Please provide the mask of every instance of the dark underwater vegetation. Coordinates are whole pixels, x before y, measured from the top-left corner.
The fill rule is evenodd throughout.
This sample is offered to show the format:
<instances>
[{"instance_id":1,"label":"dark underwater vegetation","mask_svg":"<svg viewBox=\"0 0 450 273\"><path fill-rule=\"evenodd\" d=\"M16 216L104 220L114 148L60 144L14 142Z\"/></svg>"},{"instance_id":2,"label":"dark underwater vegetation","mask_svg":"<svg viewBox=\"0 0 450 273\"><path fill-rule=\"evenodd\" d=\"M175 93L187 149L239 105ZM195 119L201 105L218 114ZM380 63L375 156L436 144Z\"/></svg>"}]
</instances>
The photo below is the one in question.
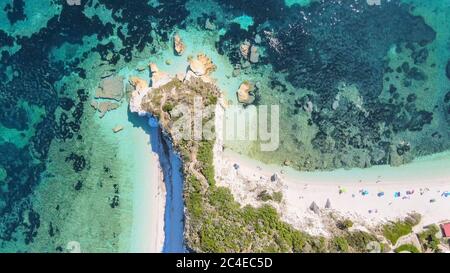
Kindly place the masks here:
<instances>
[{"instance_id":1,"label":"dark underwater vegetation","mask_svg":"<svg viewBox=\"0 0 450 273\"><path fill-rule=\"evenodd\" d=\"M174 0L149 1L145 0L81 0L81 6L70 6L64 1L0 0L0 108L0 252L63 252L79 226L86 225L76 215L84 215L94 223L92 229L85 234L89 251L118 251L122 229L120 189L126 187L121 176L123 169L120 158L115 157L116 144L97 136L97 127L91 123L94 113L89 104L93 90L101 78L135 62L138 57L156 54L165 48L160 45L168 42L175 29L195 28L201 32L207 18L223 30L214 45L235 67L245 67L244 61L239 53L239 46L245 39L254 40L256 35L263 37L260 46L264 52L259 62L243 72L251 80L269 74L266 85L258 89L257 104L281 104L283 118L280 150L265 155L250 148L242 151L262 160L280 164L286 162L302 171L359 167L387 164L398 165L409 162L417 157L447 150L450 146L450 40L449 28L450 6L438 0L420 6L421 1L385 1L378 7L369 7L364 0L318 0L305 7L298 5L287 6L283 0L252 1L227 0L215 1L219 8L216 13L202 12L202 1ZM253 17L254 24L245 30L229 19L244 14ZM92 200L101 195L94 215L89 214L91 203L81 204L86 199ZM109 248L95 248L96 243L107 240ZM37 20L36 12L43 12Z\"/></svg>"}]
</instances>

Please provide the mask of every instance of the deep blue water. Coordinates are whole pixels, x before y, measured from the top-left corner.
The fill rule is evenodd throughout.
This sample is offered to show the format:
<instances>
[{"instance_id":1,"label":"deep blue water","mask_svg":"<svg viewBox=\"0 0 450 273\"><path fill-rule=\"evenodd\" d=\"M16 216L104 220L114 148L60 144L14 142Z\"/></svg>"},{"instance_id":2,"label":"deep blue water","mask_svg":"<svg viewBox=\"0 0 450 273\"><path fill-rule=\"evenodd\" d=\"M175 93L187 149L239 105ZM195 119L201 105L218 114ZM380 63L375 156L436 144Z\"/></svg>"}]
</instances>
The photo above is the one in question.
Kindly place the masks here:
<instances>
[{"instance_id":1,"label":"deep blue water","mask_svg":"<svg viewBox=\"0 0 450 273\"><path fill-rule=\"evenodd\" d=\"M169 139L163 135L158 123L154 118L150 118L149 123L151 127L150 131L152 151L159 155L161 167L162 167L166 189L166 199L164 221L164 226L165 238L163 248L163 253L175 253L186 252L186 248L184 242L184 219L183 182L184 180L182 166L182 162L178 154L174 151Z\"/></svg>"}]
</instances>

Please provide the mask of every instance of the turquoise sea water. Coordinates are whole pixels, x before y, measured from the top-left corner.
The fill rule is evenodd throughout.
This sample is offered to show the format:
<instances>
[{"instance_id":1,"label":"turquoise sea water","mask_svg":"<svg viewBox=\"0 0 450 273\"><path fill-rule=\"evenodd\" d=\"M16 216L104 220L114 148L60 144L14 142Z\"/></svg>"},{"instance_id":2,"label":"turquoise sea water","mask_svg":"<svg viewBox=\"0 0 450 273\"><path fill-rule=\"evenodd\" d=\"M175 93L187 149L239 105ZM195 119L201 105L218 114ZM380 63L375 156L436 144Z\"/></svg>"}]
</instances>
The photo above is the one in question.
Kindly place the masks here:
<instances>
[{"instance_id":1,"label":"turquoise sea water","mask_svg":"<svg viewBox=\"0 0 450 273\"><path fill-rule=\"evenodd\" d=\"M380 6L369 7L364 1L349 0L287 1L187 0L81 1L81 6L70 6L64 1L0 0L0 191L0 252L66 252L76 242L85 252L111 252L136 251L131 238L141 236L144 228L136 228L147 215L144 197L139 194L151 182L147 177L151 151L158 150L158 134L147 124L147 119L134 116L127 110L127 96L118 102L119 108L101 117L90 105L101 79L111 75L149 77L146 65L155 61L162 70L174 74L185 70L188 56L205 52L218 67L213 76L232 104L237 102L235 93L242 81L249 80L258 86L256 104L279 104L282 113L280 149L271 153L259 152L257 143L229 142L228 147L257 159L276 164L288 162L293 168L305 171L404 164L418 157L448 150L450 143L450 28L450 2L440 0L426 1L412 0L383 2ZM164 252L182 251L182 179L175 171L170 181L166 218ZM258 63L251 64L240 54L239 47L246 40L258 47L261 56ZM184 56L173 55L171 36L176 32L180 34L187 46ZM170 164L175 170L179 163L169 151ZM125 129L115 135L111 129L121 125ZM206 28L206 20L214 26Z\"/></svg>"}]
</instances>

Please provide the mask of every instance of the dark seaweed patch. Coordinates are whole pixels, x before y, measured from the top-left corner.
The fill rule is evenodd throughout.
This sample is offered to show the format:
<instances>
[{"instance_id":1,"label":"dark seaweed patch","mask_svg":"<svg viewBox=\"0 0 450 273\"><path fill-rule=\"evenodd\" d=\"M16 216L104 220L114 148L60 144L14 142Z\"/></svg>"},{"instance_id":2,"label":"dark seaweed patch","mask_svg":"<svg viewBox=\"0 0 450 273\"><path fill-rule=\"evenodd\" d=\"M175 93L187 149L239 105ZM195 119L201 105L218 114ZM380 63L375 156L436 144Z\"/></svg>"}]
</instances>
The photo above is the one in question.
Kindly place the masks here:
<instances>
[{"instance_id":1,"label":"dark seaweed patch","mask_svg":"<svg viewBox=\"0 0 450 273\"><path fill-rule=\"evenodd\" d=\"M0 30L0 44L3 46L13 46L14 42L14 38L8 35L6 32L1 29Z\"/></svg>"},{"instance_id":2,"label":"dark seaweed patch","mask_svg":"<svg viewBox=\"0 0 450 273\"><path fill-rule=\"evenodd\" d=\"M7 15L7 17L11 25L15 24L18 21L24 20L28 17L24 14L24 4L23 0L13 0L12 5L11 7L11 4L7 4L4 9Z\"/></svg>"},{"instance_id":3,"label":"dark seaweed patch","mask_svg":"<svg viewBox=\"0 0 450 273\"><path fill-rule=\"evenodd\" d=\"M59 105L62 109L67 111L71 110L74 106L75 105L74 101L70 98L64 97L60 98L59 99Z\"/></svg>"},{"instance_id":4,"label":"dark seaweed patch","mask_svg":"<svg viewBox=\"0 0 450 273\"><path fill-rule=\"evenodd\" d=\"M436 35L433 29L426 25L421 17L416 17L409 14L407 6L401 5L396 1L385 3L379 7L371 7L360 1L347 0L343 1L331 0L324 0L313 3L309 8L292 10L289 20L282 25L278 37L283 47L282 51L271 48L270 53L271 61L277 70L288 72L288 78L294 85L314 90L320 95L332 93L339 81L358 84L362 93L369 98L376 98L382 90L383 71L385 66L383 59L392 44L423 42L428 43L434 40ZM359 10L362 12L354 12L354 8Z\"/></svg>"},{"instance_id":5,"label":"dark seaweed patch","mask_svg":"<svg viewBox=\"0 0 450 273\"><path fill-rule=\"evenodd\" d=\"M108 8L112 10L114 20L121 24L117 30L117 36L121 39L123 47L118 51L123 57L126 62L131 61L133 50L142 51L146 45L150 45L153 41L151 34L152 29L166 41L169 39L168 32L172 31L172 28L176 25L180 27L185 27L185 19L188 13L185 7L185 0L180 0L160 1L158 7L154 8L148 5L148 1L139 0L133 1L116 1L114 2L103 0L98 1ZM155 29L152 25L153 20L157 20L159 27ZM110 46L106 50L116 53ZM100 51L106 49L96 49ZM104 56L106 52L102 52ZM118 59L115 56L115 61Z\"/></svg>"},{"instance_id":6,"label":"dark seaweed patch","mask_svg":"<svg viewBox=\"0 0 450 273\"><path fill-rule=\"evenodd\" d=\"M72 162L72 166L74 171L76 172L80 172L84 170L86 166L86 161L83 155L78 155L74 153L72 153L64 160L67 162Z\"/></svg>"},{"instance_id":7,"label":"dark seaweed patch","mask_svg":"<svg viewBox=\"0 0 450 273\"><path fill-rule=\"evenodd\" d=\"M75 183L74 188L76 191L82 190L81 189L83 185L83 182L80 180L79 180Z\"/></svg>"}]
</instances>

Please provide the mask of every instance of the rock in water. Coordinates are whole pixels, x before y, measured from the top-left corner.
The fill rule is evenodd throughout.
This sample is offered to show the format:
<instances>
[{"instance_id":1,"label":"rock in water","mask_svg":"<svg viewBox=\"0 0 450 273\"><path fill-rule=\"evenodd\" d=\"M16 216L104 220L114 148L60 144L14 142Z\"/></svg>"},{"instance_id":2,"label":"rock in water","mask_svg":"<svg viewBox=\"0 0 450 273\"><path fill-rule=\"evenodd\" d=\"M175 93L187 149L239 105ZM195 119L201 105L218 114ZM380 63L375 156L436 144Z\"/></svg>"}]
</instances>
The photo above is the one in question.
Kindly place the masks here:
<instances>
[{"instance_id":1,"label":"rock in water","mask_svg":"<svg viewBox=\"0 0 450 273\"><path fill-rule=\"evenodd\" d=\"M184 53L185 49L185 45L182 40L178 33L174 35L174 49L176 54L180 56Z\"/></svg>"},{"instance_id":2,"label":"rock in water","mask_svg":"<svg viewBox=\"0 0 450 273\"><path fill-rule=\"evenodd\" d=\"M212 31L217 29L216 25L207 18L205 24L205 29L210 30Z\"/></svg>"},{"instance_id":3,"label":"rock in water","mask_svg":"<svg viewBox=\"0 0 450 273\"><path fill-rule=\"evenodd\" d=\"M262 41L262 39L260 35L258 34L257 33L254 39L254 40L256 44L260 44Z\"/></svg>"},{"instance_id":4,"label":"rock in water","mask_svg":"<svg viewBox=\"0 0 450 273\"><path fill-rule=\"evenodd\" d=\"M123 78L119 76L115 76L117 77L108 77L102 80L101 84L100 85L97 89L95 95L96 98L109 99L111 99L119 101L123 98L123 91L124 87L123 82Z\"/></svg>"},{"instance_id":5,"label":"rock in water","mask_svg":"<svg viewBox=\"0 0 450 273\"><path fill-rule=\"evenodd\" d=\"M250 50L250 54L249 61L252 63L258 63L259 61L259 56L260 56L258 51L258 47L254 45L252 45Z\"/></svg>"},{"instance_id":6,"label":"rock in water","mask_svg":"<svg viewBox=\"0 0 450 273\"><path fill-rule=\"evenodd\" d=\"M450 60L449 60L446 67L446 75L449 80L450 80Z\"/></svg>"},{"instance_id":7,"label":"rock in water","mask_svg":"<svg viewBox=\"0 0 450 273\"><path fill-rule=\"evenodd\" d=\"M189 60L190 66L189 64L189 69L197 76L203 76L208 75L216 70L216 66L213 63L210 58L209 58L204 54L200 54L196 57L198 58L193 58Z\"/></svg>"},{"instance_id":8,"label":"rock in water","mask_svg":"<svg viewBox=\"0 0 450 273\"><path fill-rule=\"evenodd\" d=\"M98 109L98 102L94 100L92 101L91 101L90 105L92 105L90 106L96 110Z\"/></svg>"},{"instance_id":9,"label":"rock in water","mask_svg":"<svg viewBox=\"0 0 450 273\"><path fill-rule=\"evenodd\" d=\"M249 58L250 50L251 45L249 41L246 40L246 41L241 44L240 47L240 52L242 57L246 60Z\"/></svg>"},{"instance_id":10,"label":"rock in water","mask_svg":"<svg viewBox=\"0 0 450 273\"><path fill-rule=\"evenodd\" d=\"M331 203L330 199L327 199L325 206L326 209L330 209L331 207Z\"/></svg>"},{"instance_id":11,"label":"rock in water","mask_svg":"<svg viewBox=\"0 0 450 273\"><path fill-rule=\"evenodd\" d=\"M123 130L125 128L121 125L118 125L112 129L114 133L117 133Z\"/></svg>"},{"instance_id":12,"label":"rock in water","mask_svg":"<svg viewBox=\"0 0 450 273\"><path fill-rule=\"evenodd\" d=\"M105 102L100 102L98 105L98 111L100 112L99 117L102 118L104 117L107 112L117 109L120 105L118 103L114 103L107 101Z\"/></svg>"},{"instance_id":13,"label":"rock in water","mask_svg":"<svg viewBox=\"0 0 450 273\"><path fill-rule=\"evenodd\" d=\"M151 73L151 78L152 86L153 88L157 88L166 83L170 80L170 78L168 74L159 70L159 69L155 63L154 63L149 64L149 65Z\"/></svg>"},{"instance_id":14,"label":"rock in water","mask_svg":"<svg viewBox=\"0 0 450 273\"><path fill-rule=\"evenodd\" d=\"M254 90L254 86L250 83L248 81L244 81L240 86L238 91L237 92L238 100L240 103L249 104L253 103L255 99L254 95L249 94Z\"/></svg>"}]
</instances>

